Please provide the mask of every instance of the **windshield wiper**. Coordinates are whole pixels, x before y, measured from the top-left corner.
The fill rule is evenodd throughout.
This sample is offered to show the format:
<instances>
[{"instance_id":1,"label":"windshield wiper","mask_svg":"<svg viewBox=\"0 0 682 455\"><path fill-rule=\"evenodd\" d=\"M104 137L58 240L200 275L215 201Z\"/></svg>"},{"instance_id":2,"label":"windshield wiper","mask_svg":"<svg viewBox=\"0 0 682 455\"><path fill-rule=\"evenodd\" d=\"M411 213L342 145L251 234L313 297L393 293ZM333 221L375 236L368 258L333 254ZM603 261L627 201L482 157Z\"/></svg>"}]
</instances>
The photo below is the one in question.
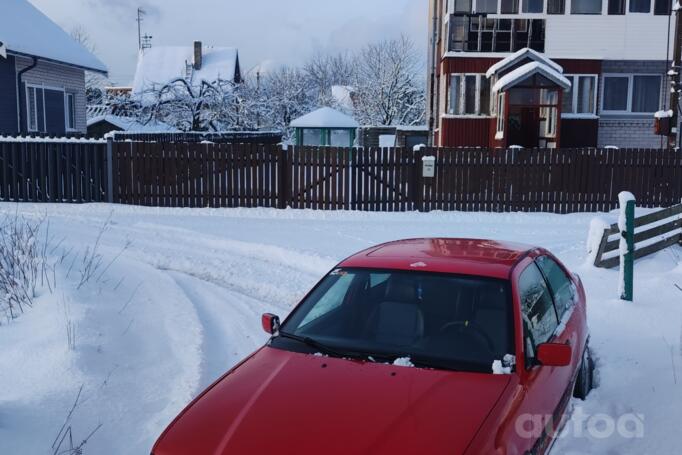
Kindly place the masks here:
<instances>
[{"instance_id":1,"label":"windshield wiper","mask_svg":"<svg viewBox=\"0 0 682 455\"><path fill-rule=\"evenodd\" d=\"M315 349L321 353L329 356L341 358L356 358L365 359L374 362L371 356L367 354L348 350L344 350L329 346L321 342L310 337L304 337L280 331L279 336L297 341Z\"/></svg>"}]
</instances>

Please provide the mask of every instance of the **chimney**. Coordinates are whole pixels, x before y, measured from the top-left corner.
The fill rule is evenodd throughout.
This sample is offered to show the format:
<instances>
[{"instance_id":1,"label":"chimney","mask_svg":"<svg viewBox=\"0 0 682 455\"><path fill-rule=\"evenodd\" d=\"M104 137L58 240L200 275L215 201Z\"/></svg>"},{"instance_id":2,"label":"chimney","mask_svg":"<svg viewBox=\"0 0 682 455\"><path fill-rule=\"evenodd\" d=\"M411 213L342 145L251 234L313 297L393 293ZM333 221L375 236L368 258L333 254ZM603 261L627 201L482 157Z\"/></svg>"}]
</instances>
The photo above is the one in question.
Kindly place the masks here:
<instances>
[{"instance_id":1,"label":"chimney","mask_svg":"<svg viewBox=\"0 0 682 455\"><path fill-rule=\"evenodd\" d=\"M195 41L194 44L194 64L193 66L195 70L200 70L202 66L203 55L202 50L202 42L200 41Z\"/></svg>"}]
</instances>

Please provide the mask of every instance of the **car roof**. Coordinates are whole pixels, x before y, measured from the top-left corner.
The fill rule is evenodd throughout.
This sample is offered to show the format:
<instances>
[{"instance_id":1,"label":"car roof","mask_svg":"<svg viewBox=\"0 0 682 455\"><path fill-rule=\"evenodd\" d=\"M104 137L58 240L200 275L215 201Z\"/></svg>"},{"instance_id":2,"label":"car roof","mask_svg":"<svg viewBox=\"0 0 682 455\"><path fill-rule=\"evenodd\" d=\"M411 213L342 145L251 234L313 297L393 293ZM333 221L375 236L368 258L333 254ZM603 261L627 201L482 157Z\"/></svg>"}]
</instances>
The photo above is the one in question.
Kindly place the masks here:
<instances>
[{"instance_id":1,"label":"car roof","mask_svg":"<svg viewBox=\"0 0 682 455\"><path fill-rule=\"evenodd\" d=\"M339 266L345 268L367 268L387 270L405 270L440 273L448 273L508 279L515 265L537 248L532 246L515 243L480 239L436 238L422 238L396 241L375 246L354 255L343 261Z\"/></svg>"}]
</instances>

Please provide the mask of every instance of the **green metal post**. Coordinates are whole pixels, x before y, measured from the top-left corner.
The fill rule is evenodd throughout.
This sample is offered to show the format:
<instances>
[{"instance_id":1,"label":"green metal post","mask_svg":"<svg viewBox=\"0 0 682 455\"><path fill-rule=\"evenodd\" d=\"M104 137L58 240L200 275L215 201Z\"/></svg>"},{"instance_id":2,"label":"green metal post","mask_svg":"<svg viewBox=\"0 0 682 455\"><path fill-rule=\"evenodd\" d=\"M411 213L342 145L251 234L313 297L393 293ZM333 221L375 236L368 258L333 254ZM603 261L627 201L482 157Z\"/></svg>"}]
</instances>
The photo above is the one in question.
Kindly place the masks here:
<instances>
[{"instance_id":1,"label":"green metal post","mask_svg":"<svg viewBox=\"0 0 682 455\"><path fill-rule=\"evenodd\" d=\"M621 266L623 270L623 292L621 298L626 301L632 302L634 298L634 263L635 241L635 228L634 224L635 216L635 200L629 200L626 204L625 212L626 218L626 230L622 233L627 245L627 252L624 256Z\"/></svg>"}]
</instances>

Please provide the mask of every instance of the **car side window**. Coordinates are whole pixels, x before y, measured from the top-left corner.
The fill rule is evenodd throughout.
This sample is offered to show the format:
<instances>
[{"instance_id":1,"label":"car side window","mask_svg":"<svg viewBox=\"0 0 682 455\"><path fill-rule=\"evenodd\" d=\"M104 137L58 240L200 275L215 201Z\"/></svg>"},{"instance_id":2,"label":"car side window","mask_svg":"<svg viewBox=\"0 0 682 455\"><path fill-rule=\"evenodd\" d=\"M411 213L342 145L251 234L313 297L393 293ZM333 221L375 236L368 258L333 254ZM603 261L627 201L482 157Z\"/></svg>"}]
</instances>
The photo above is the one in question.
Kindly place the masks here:
<instances>
[{"instance_id":1,"label":"car side window","mask_svg":"<svg viewBox=\"0 0 682 455\"><path fill-rule=\"evenodd\" d=\"M574 285L572 281L561 267L554 260L547 256L541 256L536 261L539 267L546 278L553 295L559 319L561 320L568 311L574 306L577 293Z\"/></svg>"},{"instance_id":2,"label":"car side window","mask_svg":"<svg viewBox=\"0 0 682 455\"><path fill-rule=\"evenodd\" d=\"M535 356L535 352L538 345L548 342L556 331L559 323L550 292L543 275L535 264L530 264L519 277L519 293L526 332L526 349L531 358Z\"/></svg>"}]
</instances>

